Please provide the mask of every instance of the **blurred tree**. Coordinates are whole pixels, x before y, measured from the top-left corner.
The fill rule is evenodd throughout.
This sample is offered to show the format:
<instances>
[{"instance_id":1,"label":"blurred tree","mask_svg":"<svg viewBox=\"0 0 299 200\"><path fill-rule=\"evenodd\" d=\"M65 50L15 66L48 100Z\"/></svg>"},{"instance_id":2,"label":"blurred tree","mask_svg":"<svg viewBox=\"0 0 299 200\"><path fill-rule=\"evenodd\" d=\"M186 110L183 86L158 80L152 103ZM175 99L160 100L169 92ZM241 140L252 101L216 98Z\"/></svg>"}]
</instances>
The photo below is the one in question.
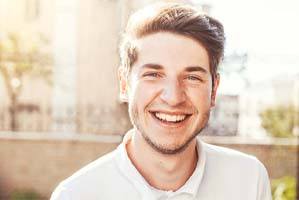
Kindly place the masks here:
<instances>
[{"instance_id":1,"label":"blurred tree","mask_svg":"<svg viewBox=\"0 0 299 200\"><path fill-rule=\"evenodd\" d=\"M276 106L278 107L269 108L260 113L260 114L262 121L262 126L271 136L276 137L296 137L293 133L294 127L299 125L299 124L298 120L297 122L295 121L296 117L296 115L299 115L299 111L294 108L296 107L292 106Z\"/></svg>"},{"instance_id":2,"label":"blurred tree","mask_svg":"<svg viewBox=\"0 0 299 200\"><path fill-rule=\"evenodd\" d=\"M36 200L41 199L41 196L37 193L35 191L31 191L28 190L24 191L13 191L10 198L12 200Z\"/></svg>"},{"instance_id":3,"label":"blurred tree","mask_svg":"<svg viewBox=\"0 0 299 200\"><path fill-rule=\"evenodd\" d=\"M10 116L10 127L12 131L16 131L18 129L17 118L17 114L19 102L19 97L21 93L23 87L24 81L24 76L34 76L42 79L51 84L52 66L52 60L51 55L45 52L48 41L40 34L30 38L28 37L22 37L22 35L15 33L10 33L5 36L0 38L0 73L3 78L5 87L9 98L10 104L9 110Z\"/></svg>"},{"instance_id":4,"label":"blurred tree","mask_svg":"<svg viewBox=\"0 0 299 200\"><path fill-rule=\"evenodd\" d=\"M271 186L272 196L273 200L295 200L296 198L296 180L294 177L286 176L279 179L277 179L271 180Z\"/></svg>"}]
</instances>

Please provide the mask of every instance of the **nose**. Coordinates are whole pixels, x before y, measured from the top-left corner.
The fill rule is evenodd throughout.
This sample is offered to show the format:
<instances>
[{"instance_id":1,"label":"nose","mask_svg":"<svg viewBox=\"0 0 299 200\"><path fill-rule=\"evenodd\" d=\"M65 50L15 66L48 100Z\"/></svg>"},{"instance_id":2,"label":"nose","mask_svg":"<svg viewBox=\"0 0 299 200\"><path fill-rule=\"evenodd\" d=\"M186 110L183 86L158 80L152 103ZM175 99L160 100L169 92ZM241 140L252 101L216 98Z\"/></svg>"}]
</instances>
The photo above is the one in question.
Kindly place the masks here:
<instances>
[{"instance_id":1,"label":"nose","mask_svg":"<svg viewBox=\"0 0 299 200\"><path fill-rule=\"evenodd\" d=\"M186 100L186 96L184 88L181 83L180 84L178 80L170 80L166 81L162 92L160 96L161 99L170 106L176 106L181 104L185 102Z\"/></svg>"}]
</instances>

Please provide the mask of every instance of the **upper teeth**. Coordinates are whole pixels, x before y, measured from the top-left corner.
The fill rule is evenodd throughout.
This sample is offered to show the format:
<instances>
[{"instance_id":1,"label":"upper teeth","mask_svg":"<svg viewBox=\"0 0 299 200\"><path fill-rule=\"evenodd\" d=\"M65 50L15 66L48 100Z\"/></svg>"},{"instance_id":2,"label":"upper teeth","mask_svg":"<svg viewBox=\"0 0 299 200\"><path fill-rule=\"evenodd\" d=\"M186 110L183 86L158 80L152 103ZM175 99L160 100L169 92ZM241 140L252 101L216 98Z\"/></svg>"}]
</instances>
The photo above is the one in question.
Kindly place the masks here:
<instances>
[{"instance_id":1,"label":"upper teeth","mask_svg":"<svg viewBox=\"0 0 299 200\"><path fill-rule=\"evenodd\" d=\"M172 115L161 113L156 112L155 115L158 118L165 121L174 122L181 121L185 119L186 117L186 115Z\"/></svg>"}]
</instances>

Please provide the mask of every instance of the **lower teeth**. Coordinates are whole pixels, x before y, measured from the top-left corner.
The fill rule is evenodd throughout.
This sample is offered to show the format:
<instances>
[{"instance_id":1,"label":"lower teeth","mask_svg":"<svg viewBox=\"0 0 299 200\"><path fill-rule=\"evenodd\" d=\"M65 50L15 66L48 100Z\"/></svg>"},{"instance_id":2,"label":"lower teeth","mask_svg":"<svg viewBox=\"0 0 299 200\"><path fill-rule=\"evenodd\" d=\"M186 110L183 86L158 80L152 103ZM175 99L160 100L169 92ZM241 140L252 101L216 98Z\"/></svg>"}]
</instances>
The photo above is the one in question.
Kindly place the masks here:
<instances>
[{"instance_id":1,"label":"lower teeth","mask_svg":"<svg viewBox=\"0 0 299 200\"><path fill-rule=\"evenodd\" d=\"M178 121L169 121L158 118L160 121L172 123L178 123L184 120Z\"/></svg>"}]
</instances>

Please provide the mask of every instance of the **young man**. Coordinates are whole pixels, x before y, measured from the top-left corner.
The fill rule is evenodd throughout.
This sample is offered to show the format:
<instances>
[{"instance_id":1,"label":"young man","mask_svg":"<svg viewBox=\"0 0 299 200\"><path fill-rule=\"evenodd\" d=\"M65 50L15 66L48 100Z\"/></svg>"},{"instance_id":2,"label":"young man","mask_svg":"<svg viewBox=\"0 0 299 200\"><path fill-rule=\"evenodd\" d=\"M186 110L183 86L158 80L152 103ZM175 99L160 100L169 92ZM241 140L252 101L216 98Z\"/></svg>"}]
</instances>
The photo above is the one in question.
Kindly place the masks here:
<instances>
[{"instance_id":1,"label":"young man","mask_svg":"<svg viewBox=\"0 0 299 200\"><path fill-rule=\"evenodd\" d=\"M264 167L256 158L236 151L207 144L196 137L207 124L211 108L215 105L215 97L220 78L216 68L223 56L224 44L224 34L222 25L216 20L206 15L200 13L194 8L178 4L163 4L146 8L134 14L129 21L120 50L121 64L119 71L121 96L123 100L128 102L130 118L134 128L126 134L123 142L115 151L91 163L60 184L52 195L51 200L73 200L126 199L130 200L149 199L189 199L212 200L270 200L271 196L267 172Z\"/></svg>"}]
</instances>

